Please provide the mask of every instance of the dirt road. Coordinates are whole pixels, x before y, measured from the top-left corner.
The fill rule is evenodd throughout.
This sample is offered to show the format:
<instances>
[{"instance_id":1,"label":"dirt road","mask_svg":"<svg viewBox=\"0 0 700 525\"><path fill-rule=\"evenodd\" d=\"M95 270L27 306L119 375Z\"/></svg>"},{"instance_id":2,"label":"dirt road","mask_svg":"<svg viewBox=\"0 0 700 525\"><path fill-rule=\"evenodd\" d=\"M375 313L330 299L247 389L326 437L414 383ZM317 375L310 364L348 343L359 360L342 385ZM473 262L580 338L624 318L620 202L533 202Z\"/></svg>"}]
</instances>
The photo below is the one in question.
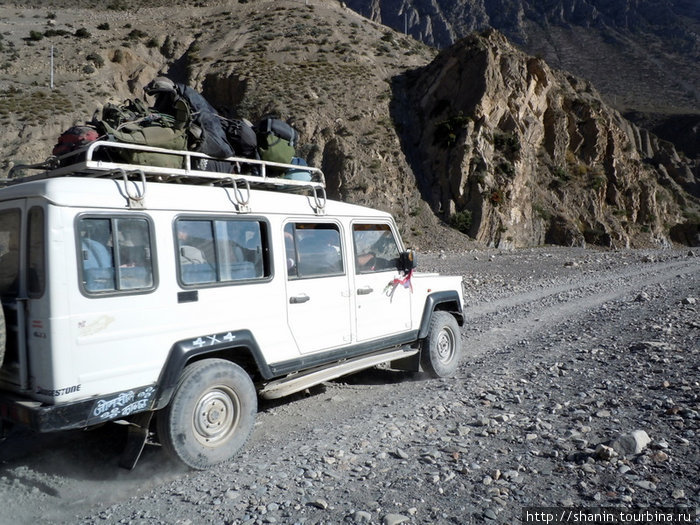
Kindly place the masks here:
<instances>
[{"instance_id":1,"label":"dirt road","mask_svg":"<svg viewBox=\"0 0 700 525\"><path fill-rule=\"evenodd\" d=\"M116 465L124 428L112 424L93 431L38 436L15 430L0 446L0 523L262 524L267 523L519 523L523 509L534 507L700 507L700 251L599 251L553 248L522 251L423 255L419 268L463 275L466 322L463 328L465 358L457 378L430 381L420 375L373 370L317 387L302 395L262 405L254 433L245 451L229 464L207 472L192 472L166 462L158 446L148 447L134 472L123 471Z\"/></svg>"}]
</instances>

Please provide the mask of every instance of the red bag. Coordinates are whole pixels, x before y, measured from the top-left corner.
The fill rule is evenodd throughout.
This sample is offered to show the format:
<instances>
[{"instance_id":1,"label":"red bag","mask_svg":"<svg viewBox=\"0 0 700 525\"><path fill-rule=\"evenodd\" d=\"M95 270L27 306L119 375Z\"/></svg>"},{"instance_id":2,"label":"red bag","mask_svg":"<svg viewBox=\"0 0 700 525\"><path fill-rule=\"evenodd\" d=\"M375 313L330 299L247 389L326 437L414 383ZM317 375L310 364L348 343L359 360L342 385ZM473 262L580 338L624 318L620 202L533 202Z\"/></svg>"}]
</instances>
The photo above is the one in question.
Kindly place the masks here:
<instances>
[{"instance_id":1,"label":"red bag","mask_svg":"<svg viewBox=\"0 0 700 525\"><path fill-rule=\"evenodd\" d=\"M95 128L88 126L73 126L62 133L52 151L52 155L59 156L68 153L88 144L93 141L98 139L99 135Z\"/></svg>"}]
</instances>

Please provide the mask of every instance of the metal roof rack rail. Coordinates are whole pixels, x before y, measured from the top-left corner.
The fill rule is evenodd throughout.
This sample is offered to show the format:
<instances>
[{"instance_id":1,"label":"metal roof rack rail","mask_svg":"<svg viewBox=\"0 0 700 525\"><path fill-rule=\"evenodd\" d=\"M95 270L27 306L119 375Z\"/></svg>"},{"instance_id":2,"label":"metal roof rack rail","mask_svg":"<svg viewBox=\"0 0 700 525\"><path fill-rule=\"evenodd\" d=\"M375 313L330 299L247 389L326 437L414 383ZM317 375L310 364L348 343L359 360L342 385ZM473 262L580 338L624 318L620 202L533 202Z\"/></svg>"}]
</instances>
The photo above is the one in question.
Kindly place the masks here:
<instances>
[{"instance_id":1,"label":"metal roof rack rail","mask_svg":"<svg viewBox=\"0 0 700 525\"><path fill-rule=\"evenodd\" d=\"M0 184L9 185L55 177L78 176L101 178L122 178L125 171L140 171L148 182L172 182L188 184L231 184L232 178L252 188L294 192L306 189L316 196L321 194L323 198L313 197L319 203L325 201L325 177L320 169L309 166L279 163L240 157L216 158L197 152L167 149L141 145L99 140L59 157L51 157L42 163L27 165L17 165L10 169L8 178L0 180ZM122 160L129 154L149 153L161 160L163 165L131 163ZM291 170L298 172L309 172L308 180L285 178L284 173ZM222 166L230 166L230 172L210 171L205 168L210 162ZM18 176L18 173L29 170L43 170L35 175Z\"/></svg>"}]
</instances>

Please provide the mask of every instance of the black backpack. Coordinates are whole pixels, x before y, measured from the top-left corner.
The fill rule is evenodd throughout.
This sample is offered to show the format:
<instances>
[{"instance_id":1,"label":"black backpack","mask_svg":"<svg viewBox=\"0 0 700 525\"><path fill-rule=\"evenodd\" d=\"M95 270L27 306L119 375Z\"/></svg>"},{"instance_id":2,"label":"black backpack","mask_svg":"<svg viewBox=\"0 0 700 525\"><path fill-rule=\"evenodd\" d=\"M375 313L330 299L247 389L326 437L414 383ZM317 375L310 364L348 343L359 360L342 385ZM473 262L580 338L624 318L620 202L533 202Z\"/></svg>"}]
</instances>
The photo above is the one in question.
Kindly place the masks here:
<instances>
[{"instance_id":1,"label":"black backpack","mask_svg":"<svg viewBox=\"0 0 700 525\"><path fill-rule=\"evenodd\" d=\"M229 143L233 148L236 155L253 159L259 159L257 147L258 145L256 133L252 125L248 121L241 119L231 119L225 121L223 126Z\"/></svg>"}]
</instances>

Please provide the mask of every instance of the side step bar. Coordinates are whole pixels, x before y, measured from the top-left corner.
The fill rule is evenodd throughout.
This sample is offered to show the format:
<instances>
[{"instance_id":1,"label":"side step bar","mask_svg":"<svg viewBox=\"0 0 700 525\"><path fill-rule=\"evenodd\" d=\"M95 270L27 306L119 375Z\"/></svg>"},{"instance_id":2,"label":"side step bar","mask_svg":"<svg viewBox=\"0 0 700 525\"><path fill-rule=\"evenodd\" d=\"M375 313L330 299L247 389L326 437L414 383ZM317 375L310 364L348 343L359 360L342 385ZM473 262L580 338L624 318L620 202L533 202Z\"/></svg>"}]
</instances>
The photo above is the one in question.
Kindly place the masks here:
<instances>
[{"instance_id":1,"label":"side step bar","mask_svg":"<svg viewBox=\"0 0 700 525\"><path fill-rule=\"evenodd\" d=\"M419 349L408 348L395 350L351 359L327 367L297 374L273 381L264 386L259 392L260 396L265 399L277 399L333 379L387 362L401 359L412 356L418 353Z\"/></svg>"}]
</instances>

